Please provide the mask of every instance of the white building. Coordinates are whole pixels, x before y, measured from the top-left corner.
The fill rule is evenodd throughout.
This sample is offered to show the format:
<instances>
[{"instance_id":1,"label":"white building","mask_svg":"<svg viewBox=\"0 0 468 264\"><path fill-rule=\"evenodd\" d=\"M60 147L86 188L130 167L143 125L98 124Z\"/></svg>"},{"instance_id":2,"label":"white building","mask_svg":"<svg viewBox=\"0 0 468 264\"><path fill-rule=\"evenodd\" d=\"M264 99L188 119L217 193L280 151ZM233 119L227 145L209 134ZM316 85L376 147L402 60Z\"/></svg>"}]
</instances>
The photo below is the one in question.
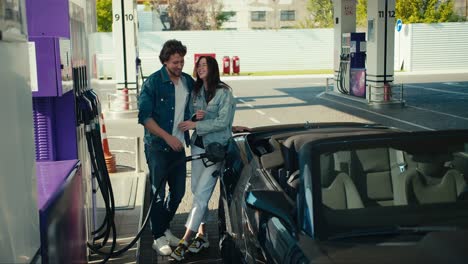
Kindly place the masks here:
<instances>
[{"instance_id":1,"label":"white building","mask_svg":"<svg viewBox=\"0 0 468 264\"><path fill-rule=\"evenodd\" d=\"M223 0L223 10L226 12L234 12L234 16L229 21L224 23L222 28L227 29L245 30L248 29L270 29L293 28L297 26L298 22L304 20L309 14L306 7L307 3L307 0Z\"/></svg>"},{"instance_id":2,"label":"white building","mask_svg":"<svg viewBox=\"0 0 468 264\"><path fill-rule=\"evenodd\" d=\"M234 14L227 22L223 23L222 29L231 30L266 29L280 29L297 27L299 21L303 21L306 17L310 15L307 9L307 0L218 0L223 5L223 12ZM166 10L160 10L151 12L143 10L143 5L139 7L140 26L140 31L154 31L167 30L168 23L165 23L166 28L165 30L161 21L165 20L159 18L159 14L167 14ZM148 16L152 16L151 20Z\"/></svg>"},{"instance_id":3,"label":"white building","mask_svg":"<svg viewBox=\"0 0 468 264\"><path fill-rule=\"evenodd\" d=\"M456 13L457 14L468 19L468 0L454 0L454 9Z\"/></svg>"}]
</instances>

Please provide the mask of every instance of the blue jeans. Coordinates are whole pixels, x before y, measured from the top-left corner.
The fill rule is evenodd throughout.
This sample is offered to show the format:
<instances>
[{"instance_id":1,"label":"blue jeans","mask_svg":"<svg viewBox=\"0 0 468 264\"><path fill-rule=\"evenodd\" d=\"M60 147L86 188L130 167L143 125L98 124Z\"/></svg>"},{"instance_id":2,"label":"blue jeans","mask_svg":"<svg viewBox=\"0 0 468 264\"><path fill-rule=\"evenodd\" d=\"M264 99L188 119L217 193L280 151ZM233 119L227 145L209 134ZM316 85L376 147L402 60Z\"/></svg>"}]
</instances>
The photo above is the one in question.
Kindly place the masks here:
<instances>
[{"instance_id":1,"label":"blue jeans","mask_svg":"<svg viewBox=\"0 0 468 264\"><path fill-rule=\"evenodd\" d=\"M151 187L150 196L152 200L155 194L157 199L153 202L150 216L152 233L155 239L156 239L164 235L165 230L169 228L170 223L173 218L182 199L185 193L186 175L185 150L179 152L171 151L161 151L152 146L145 144L145 154L149 170ZM169 192L166 200L165 192L167 182L169 188ZM155 193L158 187L159 187L158 193Z\"/></svg>"}]
</instances>

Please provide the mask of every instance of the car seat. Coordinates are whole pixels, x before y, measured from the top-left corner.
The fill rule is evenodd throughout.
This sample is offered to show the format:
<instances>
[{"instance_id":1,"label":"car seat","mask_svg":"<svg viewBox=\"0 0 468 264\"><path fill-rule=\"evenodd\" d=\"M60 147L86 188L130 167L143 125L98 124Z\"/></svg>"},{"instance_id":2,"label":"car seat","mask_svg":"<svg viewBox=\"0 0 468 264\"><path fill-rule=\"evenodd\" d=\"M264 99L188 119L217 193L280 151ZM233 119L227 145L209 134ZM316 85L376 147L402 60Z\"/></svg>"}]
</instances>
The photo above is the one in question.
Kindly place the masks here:
<instances>
[{"instance_id":1,"label":"car seat","mask_svg":"<svg viewBox=\"0 0 468 264\"><path fill-rule=\"evenodd\" d=\"M354 183L347 173L341 172L335 170L333 154L322 154L320 158L321 177L322 195L322 203L327 206L333 209L348 209L363 208L364 206L361 198Z\"/></svg>"},{"instance_id":2,"label":"car seat","mask_svg":"<svg viewBox=\"0 0 468 264\"><path fill-rule=\"evenodd\" d=\"M424 204L430 203L453 202L457 200L457 198L464 189L466 184L462 174L459 171L447 166L447 162L453 160L450 154L424 154L414 154L412 158L416 165L415 168L408 170L405 174L405 183L407 199L409 203Z\"/></svg>"},{"instance_id":3,"label":"car seat","mask_svg":"<svg viewBox=\"0 0 468 264\"><path fill-rule=\"evenodd\" d=\"M369 149L360 149L351 151L351 179L354 181L366 207L373 206L380 206L393 205L393 192L390 157L388 148L373 148Z\"/></svg>"}]
</instances>

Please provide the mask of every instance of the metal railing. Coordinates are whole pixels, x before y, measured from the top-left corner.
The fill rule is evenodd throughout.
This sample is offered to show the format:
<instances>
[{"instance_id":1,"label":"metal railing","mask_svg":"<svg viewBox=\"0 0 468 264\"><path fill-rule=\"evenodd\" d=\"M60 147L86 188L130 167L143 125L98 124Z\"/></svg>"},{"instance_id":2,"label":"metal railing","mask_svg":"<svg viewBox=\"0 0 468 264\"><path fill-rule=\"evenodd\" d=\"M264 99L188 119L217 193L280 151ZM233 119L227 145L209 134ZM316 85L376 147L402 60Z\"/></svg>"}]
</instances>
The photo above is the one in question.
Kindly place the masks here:
<instances>
[{"instance_id":1,"label":"metal railing","mask_svg":"<svg viewBox=\"0 0 468 264\"><path fill-rule=\"evenodd\" d=\"M329 77L327 78L326 79L326 92L334 91L333 90L333 85L335 81L335 78L333 77ZM330 83L332 87L332 89L330 90L329 86L330 88Z\"/></svg>"},{"instance_id":2,"label":"metal railing","mask_svg":"<svg viewBox=\"0 0 468 264\"><path fill-rule=\"evenodd\" d=\"M138 96L136 93L132 93L130 89L127 95L121 90L117 90L116 93L112 93L107 94L107 99L108 109L111 111L118 111L135 110L139 109L137 104L138 100Z\"/></svg>"},{"instance_id":3,"label":"metal railing","mask_svg":"<svg viewBox=\"0 0 468 264\"><path fill-rule=\"evenodd\" d=\"M140 160L141 162L140 147L140 137L136 137L118 136L107 136L108 139L129 140L133 140L135 145L133 151L129 150L125 150L111 149L111 153L123 153L127 154L134 155L135 168L135 172L141 172L141 165Z\"/></svg>"}]
</instances>

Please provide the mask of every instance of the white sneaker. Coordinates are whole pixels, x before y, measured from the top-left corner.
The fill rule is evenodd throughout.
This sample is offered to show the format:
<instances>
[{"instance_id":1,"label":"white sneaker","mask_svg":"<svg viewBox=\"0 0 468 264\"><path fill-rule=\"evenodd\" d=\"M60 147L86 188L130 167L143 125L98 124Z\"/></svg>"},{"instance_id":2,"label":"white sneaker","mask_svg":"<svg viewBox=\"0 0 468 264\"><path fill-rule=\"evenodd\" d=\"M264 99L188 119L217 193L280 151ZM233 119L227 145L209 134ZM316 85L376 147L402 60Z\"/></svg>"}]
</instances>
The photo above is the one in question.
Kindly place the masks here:
<instances>
[{"instance_id":1,"label":"white sneaker","mask_svg":"<svg viewBox=\"0 0 468 264\"><path fill-rule=\"evenodd\" d=\"M159 255L166 256L170 255L172 252L172 250L166 237L164 236L162 236L155 240L152 246L152 247Z\"/></svg>"},{"instance_id":2,"label":"white sneaker","mask_svg":"<svg viewBox=\"0 0 468 264\"><path fill-rule=\"evenodd\" d=\"M171 233L170 229L167 229L164 233L165 236L170 246L175 247L179 245L180 239L175 236Z\"/></svg>"}]
</instances>

